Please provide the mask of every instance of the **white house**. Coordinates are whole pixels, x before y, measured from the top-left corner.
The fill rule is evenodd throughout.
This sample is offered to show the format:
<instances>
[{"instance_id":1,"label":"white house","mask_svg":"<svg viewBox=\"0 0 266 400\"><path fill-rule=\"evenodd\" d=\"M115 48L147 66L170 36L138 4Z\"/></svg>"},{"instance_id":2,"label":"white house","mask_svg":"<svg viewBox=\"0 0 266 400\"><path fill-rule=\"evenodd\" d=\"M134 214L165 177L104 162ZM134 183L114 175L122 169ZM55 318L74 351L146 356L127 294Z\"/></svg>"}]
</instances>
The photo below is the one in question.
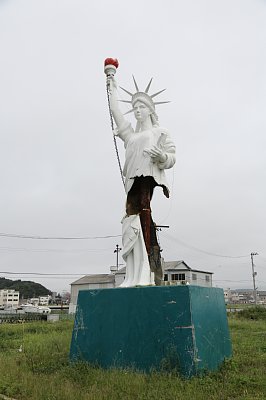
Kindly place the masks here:
<instances>
[{"instance_id":1,"label":"white house","mask_svg":"<svg viewBox=\"0 0 266 400\"><path fill-rule=\"evenodd\" d=\"M19 303L19 291L16 291L12 289L1 289L0 292L0 307L6 307L4 308L14 307L18 307Z\"/></svg>"},{"instance_id":2,"label":"white house","mask_svg":"<svg viewBox=\"0 0 266 400\"><path fill-rule=\"evenodd\" d=\"M170 285L187 284L208 287L212 287L212 277L213 273L205 271L193 269L187 265L184 261L180 260L180 261L163 262L164 278L164 285Z\"/></svg>"}]
</instances>

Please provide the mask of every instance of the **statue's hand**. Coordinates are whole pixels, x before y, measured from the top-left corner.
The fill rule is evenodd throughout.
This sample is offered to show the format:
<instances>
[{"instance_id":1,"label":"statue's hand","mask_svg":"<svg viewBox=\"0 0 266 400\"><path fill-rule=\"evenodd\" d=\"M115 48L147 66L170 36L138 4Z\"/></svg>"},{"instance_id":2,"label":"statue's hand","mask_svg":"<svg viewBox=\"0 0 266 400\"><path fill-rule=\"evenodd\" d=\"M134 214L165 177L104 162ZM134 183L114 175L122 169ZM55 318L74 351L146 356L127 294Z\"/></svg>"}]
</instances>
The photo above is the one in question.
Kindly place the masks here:
<instances>
[{"instance_id":1,"label":"statue's hand","mask_svg":"<svg viewBox=\"0 0 266 400\"><path fill-rule=\"evenodd\" d=\"M164 163L167 159L167 154L160 149L159 147L155 146L154 146L148 150L145 150L150 156L153 162Z\"/></svg>"}]
</instances>

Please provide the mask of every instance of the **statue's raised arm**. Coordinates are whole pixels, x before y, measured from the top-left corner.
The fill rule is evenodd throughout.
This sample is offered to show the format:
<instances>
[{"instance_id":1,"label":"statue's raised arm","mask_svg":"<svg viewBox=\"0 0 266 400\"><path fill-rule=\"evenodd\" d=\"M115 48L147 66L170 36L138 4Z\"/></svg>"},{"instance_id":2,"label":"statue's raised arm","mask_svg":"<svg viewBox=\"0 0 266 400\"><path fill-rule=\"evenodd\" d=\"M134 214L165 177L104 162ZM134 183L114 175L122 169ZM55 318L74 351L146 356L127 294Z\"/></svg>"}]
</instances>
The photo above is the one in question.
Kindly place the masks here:
<instances>
[{"instance_id":1,"label":"statue's raised arm","mask_svg":"<svg viewBox=\"0 0 266 400\"><path fill-rule=\"evenodd\" d=\"M127 121L124 117L124 116L119 107L118 94L117 87L117 83L113 75L108 75L107 78L107 84L109 95L110 109L112 113L115 122L118 129L125 125Z\"/></svg>"}]
</instances>

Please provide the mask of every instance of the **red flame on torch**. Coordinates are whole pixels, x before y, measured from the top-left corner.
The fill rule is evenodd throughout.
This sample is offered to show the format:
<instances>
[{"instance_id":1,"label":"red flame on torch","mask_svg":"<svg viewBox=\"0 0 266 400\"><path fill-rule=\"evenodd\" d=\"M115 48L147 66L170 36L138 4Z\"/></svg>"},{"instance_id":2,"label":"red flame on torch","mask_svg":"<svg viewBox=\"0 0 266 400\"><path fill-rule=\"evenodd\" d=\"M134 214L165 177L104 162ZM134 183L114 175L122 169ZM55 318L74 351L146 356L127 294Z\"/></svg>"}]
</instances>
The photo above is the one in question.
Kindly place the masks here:
<instances>
[{"instance_id":1,"label":"red flame on torch","mask_svg":"<svg viewBox=\"0 0 266 400\"><path fill-rule=\"evenodd\" d=\"M111 65L116 66L114 67L118 68L119 64L118 60L115 58L106 58L104 62L104 66Z\"/></svg>"}]
</instances>

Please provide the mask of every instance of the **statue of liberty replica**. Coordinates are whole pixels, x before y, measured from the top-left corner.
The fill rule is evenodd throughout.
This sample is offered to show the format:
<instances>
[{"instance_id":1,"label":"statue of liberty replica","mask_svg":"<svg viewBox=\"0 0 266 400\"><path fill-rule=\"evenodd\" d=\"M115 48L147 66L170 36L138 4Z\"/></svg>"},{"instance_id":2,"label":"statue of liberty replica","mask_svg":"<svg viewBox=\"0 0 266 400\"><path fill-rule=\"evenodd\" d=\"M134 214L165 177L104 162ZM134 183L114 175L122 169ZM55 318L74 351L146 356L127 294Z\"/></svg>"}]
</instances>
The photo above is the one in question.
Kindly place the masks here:
<instances>
[{"instance_id":1,"label":"statue of liberty replica","mask_svg":"<svg viewBox=\"0 0 266 400\"><path fill-rule=\"evenodd\" d=\"M118 100L118 86L114 76L118 65L118 60L109 58L105 60L105 72L107 76L107 87L110 112L116 125L114 132L115 137L119 137L124 143L125 151L125 161L122 173L126 194L126 214L122 221L122 237L123 249L122 256L126 263L126 275L121 287L128 287L152 285L160 285L162 280L162 271L160 249L156 235L156 226L152 219L150 204L155 186L161 187L165 196L169 198L169 191L164 170L171 168L175 163L175 146L167 130L159 125L158 116L155 109L156 105L167 103L167 101L155 102L154 98L166 89L153 94L149 94L152 78L149 82L145 90L140 91L134 76L133 80L135 89L133 93L121 87L122 90L130 96L130 100ZM131 109L124 115L121 111L119 105L120 101L131 105ZM125 115L133 112L137 123L135 127L126 119Z\"/></svg>"},{"instance_id":2,"label":"statue of liberty replica","mask_svg":"<svg viewBox=\"0 0 266 400\"><path fill-rule=\"evenodd\" d=\"M125 149L125 160L122 173L126 194L125 214L122 220L122 231L123 257L126 263L126 274L124 282L118 287L81 290L79 292L70 352L70 358L74 361L84 361L106 368L130 368L149 373L153 370L162 371L164 365L185 377L189 378L195 375L218 369L225 359L231 356L232 350L225 306L223 289L190 284L186 285L160 285L162 281L162 270L159 246L156 235L156 226L153 221L151 211L151 202L154 190L157 186L169 198L169 191L164 171L175 165L175 146L167 130L160 126L155 107L161 103L156 98L162 91L152 94L150 81L142 92L133 77L134 90L120 88L130 97L126 100L118 98L118 87L114 76L119 63L114 59L105 59L105 72L107 76L107 88L115 146L117 137L123 141ZM131 105L129 111L124 115L120 110L119 101L123 101ZM132 111L137 123L132 125L125 116Z\"/></svg>"}]
</instances>

